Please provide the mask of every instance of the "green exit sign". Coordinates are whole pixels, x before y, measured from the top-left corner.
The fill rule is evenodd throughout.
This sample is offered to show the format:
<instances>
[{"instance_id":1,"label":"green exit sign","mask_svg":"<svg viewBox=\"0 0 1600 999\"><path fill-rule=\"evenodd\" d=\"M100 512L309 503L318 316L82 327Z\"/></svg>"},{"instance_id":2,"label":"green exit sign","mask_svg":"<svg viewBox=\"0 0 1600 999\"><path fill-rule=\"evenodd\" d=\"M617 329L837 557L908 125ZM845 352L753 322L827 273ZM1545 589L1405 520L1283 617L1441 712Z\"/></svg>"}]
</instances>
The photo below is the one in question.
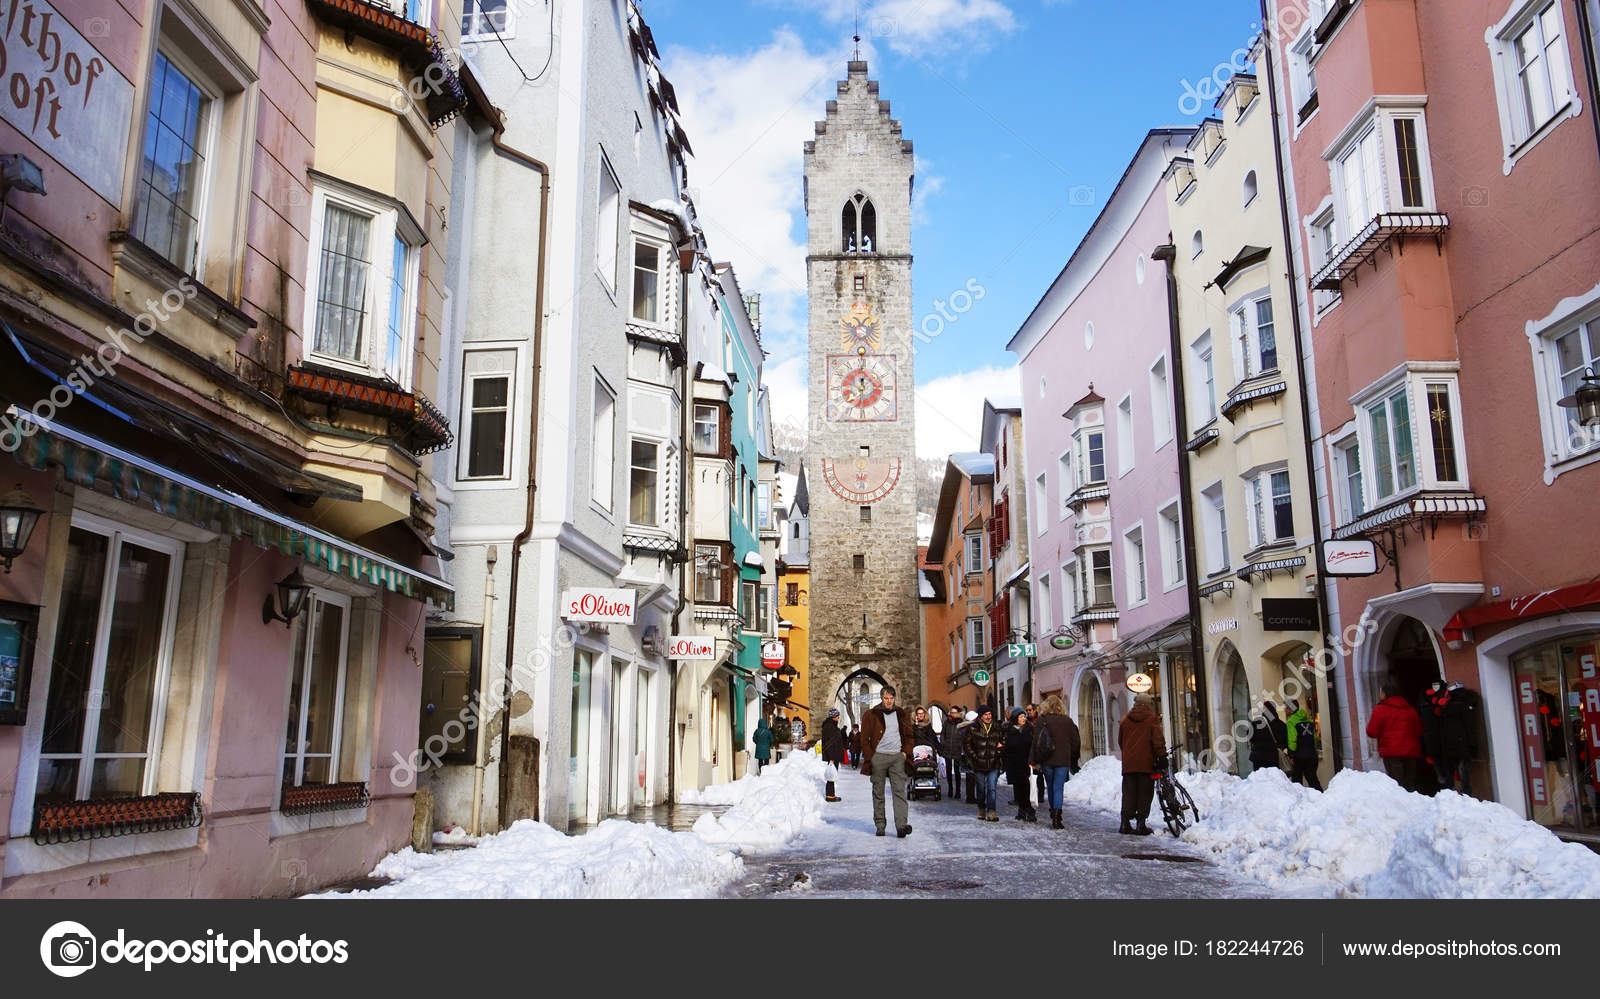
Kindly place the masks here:
<instances>
[{"instance_id":1,"label":"green exit sign","mask_svg":"<svg viewBox=\"0 0 1600 999\"><path fill-rule=\"evenodd\" d=\"M1012 643L1008 645L1008 654L1013 658L1033 657L1036 656L1036 645L1033 643Z\"/></svg>"},{"instance_id":2,"label":"green exit sign","mask_svg":"<svg viewBox=\"0 0 1600 999\"><path fill-rule=\"evenodd\" d=\"M978 669L973 672L972 677L975 684L979 686L987 686L992 678L988 670Z\"/></svg>"}]
</instances>

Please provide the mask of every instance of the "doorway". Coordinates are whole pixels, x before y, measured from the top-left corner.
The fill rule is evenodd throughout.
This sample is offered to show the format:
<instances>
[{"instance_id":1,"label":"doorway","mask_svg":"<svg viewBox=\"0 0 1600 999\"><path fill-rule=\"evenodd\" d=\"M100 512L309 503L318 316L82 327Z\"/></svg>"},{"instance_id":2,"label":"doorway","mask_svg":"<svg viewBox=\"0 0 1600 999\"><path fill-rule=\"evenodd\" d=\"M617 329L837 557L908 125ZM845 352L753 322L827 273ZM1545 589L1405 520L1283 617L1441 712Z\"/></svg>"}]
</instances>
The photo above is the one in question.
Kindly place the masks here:
<instances>
[{"instance_id":1,"label":"doorway","mask_svg":"<svg viewBox=\"0 0 1600 999\"><path fill-rule=\"evenodd\" d=\"M1248 679L1241 656L1231 643L1224 643L1220 661L1220 673L1227 700L1223 709L1227 712L1228 731L1235 742L1232 771L1242 778L1247 776L1254 770L1249 760L1249 748L1248 737L1244 740L1239 739L1238 733L1253 731L1251 698Z\"/></svg>"},{"instance_id":2,"label":"doorway","mask_svg":"<svg viewBox=\"0 0 1600 999\"><path fill-rule=\"evenodd\" d=\"M1551 828L1594 834L1600 830L1600 683L1596 652L1600 652L1600 635L1586 635L1541 645L1511 657L1516 688L1525 790L1532 820Z\"/></svg>"}]
</instances>

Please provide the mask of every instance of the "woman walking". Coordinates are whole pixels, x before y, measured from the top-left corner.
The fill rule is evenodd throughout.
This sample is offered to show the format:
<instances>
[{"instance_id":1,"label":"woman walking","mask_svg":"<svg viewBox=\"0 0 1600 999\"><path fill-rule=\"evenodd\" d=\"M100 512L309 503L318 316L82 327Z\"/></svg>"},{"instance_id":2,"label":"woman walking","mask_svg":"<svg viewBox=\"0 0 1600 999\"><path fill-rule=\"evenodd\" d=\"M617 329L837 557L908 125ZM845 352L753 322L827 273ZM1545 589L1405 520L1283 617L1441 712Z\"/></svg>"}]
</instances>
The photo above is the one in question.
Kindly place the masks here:
<instances>
[{"instance_id":1,"label":"woman walking","mask_svg":"<svg viewBox=\"0 0 1600 999\"><path fill-rule=\"evenodd\" d=\"M1047 787L1052 829L1064 829L1063 814L1063 788L1080 756L1081 748L1079 729L1066 712L1060 695L1050 695L1040 708L1034 733L1033 762L1040 768Z\"/></svg>"},{"instance_id":2,"label":"woman walking","mask_svg":"<svg viewBox=\"0 0 1600 999\"><path fill-rule=\"evenodd\" d=\"M981 820L999 822L996 801L999 772L1002 766L1004 733L1000 725L995 721L992 708L985 704L977 709L978 718L967 728L966 745L966 760L978 788L978 816Z\"/></svg>"},{"instance_id":3,"label":"woman walking","mask_svg":"<svg viewBox=\"0 0 1600 999\"><path fill-rule=\"evenodd\" d=\"M838 767L845 762L846 746L845 738L838 721L840 714L837 708L832 708L821 729L821 740L822 758L828 765L828 775L825 785L825 802L837 802L842 799L836 794L835 783Z\"/></svg>"},{"instance_id":4,"label":"woman walking","mask_svg":"<svg viewBox=\"0 0 1600 999\"><path fill-rule=\"evenodd\" d=\"M1030 759L1033 743L1033 728L1023 707L1018 706L1011 708L1010 723L1005 730L1004 760L1007 779L1016 797L1018 808L1016 819L1021 821L1037 822L1037 813L1031 802L1031 774Z\"/></svg>"},{"instance_id":5,"label":"woman walking","mask_svg":"<svg viewBox=\"0 0 1600 999\"><path fill-rule=\"evenodd\" d=\"M773 731L769 728L766 718L761 718L752 737L756 765L756 773L759 774L764 766L770 761L773 742Z\"/></svg>"}]
</instances>

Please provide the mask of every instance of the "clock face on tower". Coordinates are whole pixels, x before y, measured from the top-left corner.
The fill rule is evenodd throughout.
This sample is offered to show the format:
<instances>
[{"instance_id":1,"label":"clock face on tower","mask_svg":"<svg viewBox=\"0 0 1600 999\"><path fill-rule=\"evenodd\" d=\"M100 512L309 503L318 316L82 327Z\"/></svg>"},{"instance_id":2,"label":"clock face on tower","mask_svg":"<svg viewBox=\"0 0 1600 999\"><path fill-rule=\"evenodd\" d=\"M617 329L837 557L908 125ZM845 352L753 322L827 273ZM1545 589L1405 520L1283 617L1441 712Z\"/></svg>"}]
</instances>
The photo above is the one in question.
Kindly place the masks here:
<instances>
[{"instance_id":1,"label":"clock face on tower","mask_svg":"<svg viewBox=\"0 0 1600 999\"><path fill-rule=\"evenodd\" d=\"M828 355L827 360L827 419L838 422L884 422L897 420L896 364L894 355Z\"/></svg>"},{"instance_id":2,"label":"clock face on tower","mask_svg":"<svg viewBox=\"0 0 1600 999\"><path fill-rule=\"evenodd\" d=\"M824 458L822 462L823 477L830 490L850 503L858 505L873 505L888 495L896 485L901 473L901 461L897 458L859 458L839 460Z\"/></svg>"}]
</instances>

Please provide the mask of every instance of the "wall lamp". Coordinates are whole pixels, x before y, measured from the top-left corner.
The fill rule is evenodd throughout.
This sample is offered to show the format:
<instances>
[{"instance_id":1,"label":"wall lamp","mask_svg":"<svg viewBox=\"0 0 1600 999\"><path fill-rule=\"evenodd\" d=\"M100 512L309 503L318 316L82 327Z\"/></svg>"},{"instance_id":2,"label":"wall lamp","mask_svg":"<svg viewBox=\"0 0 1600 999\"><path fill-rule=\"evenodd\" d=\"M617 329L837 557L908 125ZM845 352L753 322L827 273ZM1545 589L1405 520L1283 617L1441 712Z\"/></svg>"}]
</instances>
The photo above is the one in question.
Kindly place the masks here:
<instances>
[{"instance_id":1,"label":"wall lamp","mask_svg":"<svg viewBox=\"0 0 1600 999\"><path fill-rule=\"evenodd\" d=\"M0 562L6 574L10 574L13 560L21 555L26 548L39 518L45 512L18 483L12 491L0 497Z\"/></svg>"},{"instance_id":2,"label":"wall lamp","mask_svg":"<svg viewBox=\"0 0 1600 999\"><path fill-rule=\"evenodd\" d=\"M303 579L297 568L273 586L276 593L276 607L273 594L269 594L265 597L262 612L263 624L269 624L275 620L284 622L287 628L294 618L304 610L311 588Z\"/></svg>"}]
</instances>

